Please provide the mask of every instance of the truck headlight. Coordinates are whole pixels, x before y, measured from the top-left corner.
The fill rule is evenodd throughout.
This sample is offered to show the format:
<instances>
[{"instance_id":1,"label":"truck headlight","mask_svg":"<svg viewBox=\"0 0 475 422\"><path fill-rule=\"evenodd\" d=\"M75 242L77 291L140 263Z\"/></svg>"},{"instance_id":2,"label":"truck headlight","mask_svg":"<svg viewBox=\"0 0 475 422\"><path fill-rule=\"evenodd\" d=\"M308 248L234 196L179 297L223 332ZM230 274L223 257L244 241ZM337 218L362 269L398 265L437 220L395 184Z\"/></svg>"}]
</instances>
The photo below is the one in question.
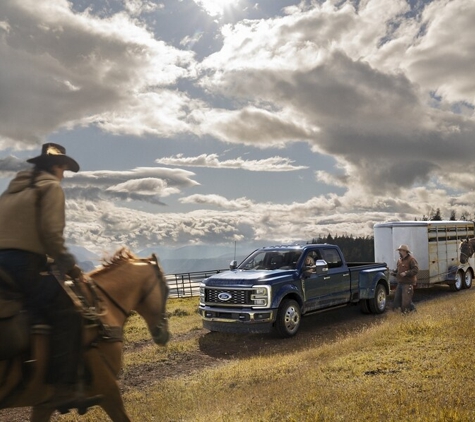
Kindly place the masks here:
<instances>
[{"instance_id":1,"label":"truck headlight","mask_svg":"<svg viewBox=\"0 0 475 422\"><path fill-rule=\"evenodd\" d=\"M253 291L251 294L250 298L253 304L253 306L260 307L265 307L269 306L270 298L270 286L255 286L254 288L253 286Z\"/></svg>"},{"instance_id":2,"label":"truck headlight","mask_svg":"<svg viewBox=\"0 0 475 422\"><path fill-rule=\"evenodd\" d=\"M200 303L204 303L205 301L205 287L204 285L200 285L199 292L199 297Z\"/></svg>"}]
</instances>

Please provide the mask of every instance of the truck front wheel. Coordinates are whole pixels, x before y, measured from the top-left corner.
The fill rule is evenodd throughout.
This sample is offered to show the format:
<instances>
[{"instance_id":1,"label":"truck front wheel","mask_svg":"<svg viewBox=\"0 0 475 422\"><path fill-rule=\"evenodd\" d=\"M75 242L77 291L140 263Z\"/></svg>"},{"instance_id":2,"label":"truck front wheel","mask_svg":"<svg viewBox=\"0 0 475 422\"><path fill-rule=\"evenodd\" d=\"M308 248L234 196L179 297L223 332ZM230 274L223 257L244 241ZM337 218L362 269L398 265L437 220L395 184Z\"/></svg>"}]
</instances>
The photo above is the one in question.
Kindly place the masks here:
<instances>
[{"instance_id":1,"label":"truck front wheel","mask_svg":"<svg viewBox=\"0 0 475 422\"><path fill-rule=\"evenodd\" d=\"M368 300L368 304L370 309L373 314L380 314L384 312L386 308L387 300L387 293L385 288L381 283L376 286L374 298Z\"/></svg>"},{"instance_id":2,"label":"truck front wheel","mask_svg":"<svg viewBox=\"0 0 475 422\"><path fill-rule=\"evenodd\" d=\"M289 299L285 299L279 307L275 324L275 330L278 336L284 338L290 337L294 336L297 332L300 326L301 320L301 310L299 304L295 300Z\"/></svg>"}]
</instances>

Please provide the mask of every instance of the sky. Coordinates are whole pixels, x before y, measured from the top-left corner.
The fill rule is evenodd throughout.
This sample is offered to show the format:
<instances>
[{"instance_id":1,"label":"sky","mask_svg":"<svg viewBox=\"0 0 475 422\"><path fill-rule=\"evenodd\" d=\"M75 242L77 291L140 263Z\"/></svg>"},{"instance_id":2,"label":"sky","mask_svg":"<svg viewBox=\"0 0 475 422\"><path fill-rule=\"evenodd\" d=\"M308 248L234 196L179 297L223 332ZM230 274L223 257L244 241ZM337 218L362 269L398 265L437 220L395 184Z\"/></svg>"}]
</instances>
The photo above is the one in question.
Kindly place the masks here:
<instances>
[{"instance_id":1,"label":"sky","mask_svg":"<svg viewBox=\"0 0 475 422\"><path fill-rule=\"evenodd\" d=\"M374 223L392 220L412 220L432 215L438 207L447 220L451 213L473 219L475 168L473 156L475 127L475 2L471 0L340 0L302 1L280 0L1 0L0 5L0 190L4 190L17 171L31 167L24 161L39 154L42 142L60 142L82 167L78 174L67 173L65 181L68 244L79 245L98 253L125 245L136 251L157 246L173 248L189 245L214 245L287 243L327 235L372 236Z\"/></svg>"}]
</instances>

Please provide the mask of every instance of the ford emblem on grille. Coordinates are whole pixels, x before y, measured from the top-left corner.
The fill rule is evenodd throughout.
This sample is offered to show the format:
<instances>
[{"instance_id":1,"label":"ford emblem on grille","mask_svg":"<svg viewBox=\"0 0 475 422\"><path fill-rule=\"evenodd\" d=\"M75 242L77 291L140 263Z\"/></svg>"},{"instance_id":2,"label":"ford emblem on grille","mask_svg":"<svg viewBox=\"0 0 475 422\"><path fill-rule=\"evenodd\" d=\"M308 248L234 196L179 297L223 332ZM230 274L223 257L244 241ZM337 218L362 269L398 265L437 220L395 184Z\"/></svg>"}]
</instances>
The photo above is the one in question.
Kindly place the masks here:
<instances>
[{"instance_id":1,"label":"ford emblem on grille","mask_svg":"<svg viewBox=\"0 0 475 422\"><path fill-rule=\"evenodd\" d=\"M226 292L222 292L218 294L218 299L221 301L227 301L231 299L232 297L232 295Z\"/></svg>"}]
</instances>

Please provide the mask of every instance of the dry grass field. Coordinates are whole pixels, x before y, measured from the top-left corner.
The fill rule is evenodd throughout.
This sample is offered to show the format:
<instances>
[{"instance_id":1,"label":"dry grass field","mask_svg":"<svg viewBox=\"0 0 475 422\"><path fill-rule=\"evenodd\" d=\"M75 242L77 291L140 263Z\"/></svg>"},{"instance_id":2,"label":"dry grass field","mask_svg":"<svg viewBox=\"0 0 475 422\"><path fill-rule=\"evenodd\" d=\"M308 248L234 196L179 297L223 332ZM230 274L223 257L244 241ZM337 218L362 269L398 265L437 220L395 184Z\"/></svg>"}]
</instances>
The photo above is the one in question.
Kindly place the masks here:
<instances>
[{"instance_id":1,"label":"dry grass field","mask_svg":"<svg viewBox=\"0 0 475 422\"><path fill-rule=\"evenodd\" d=\"M363 315L356 306L307 317L296 337L284 340L268 335L234 335L209 332L201 328L201 321L196 311L197 298L170 300L168 307L173 338L166 348L154 346L141 319L134 315L127 324L123 374L120 380L127 408L132 420L138 422L161 421L224 421L409 421L475 421L474 361L475 289L452 293L441 287L416 293L418 312L408 315L388 311L382 315ZM109 418L99 409L93 409L81 418L76 414L54 416L53 421L106 422Z\"/></svg>"}]
</instances>

